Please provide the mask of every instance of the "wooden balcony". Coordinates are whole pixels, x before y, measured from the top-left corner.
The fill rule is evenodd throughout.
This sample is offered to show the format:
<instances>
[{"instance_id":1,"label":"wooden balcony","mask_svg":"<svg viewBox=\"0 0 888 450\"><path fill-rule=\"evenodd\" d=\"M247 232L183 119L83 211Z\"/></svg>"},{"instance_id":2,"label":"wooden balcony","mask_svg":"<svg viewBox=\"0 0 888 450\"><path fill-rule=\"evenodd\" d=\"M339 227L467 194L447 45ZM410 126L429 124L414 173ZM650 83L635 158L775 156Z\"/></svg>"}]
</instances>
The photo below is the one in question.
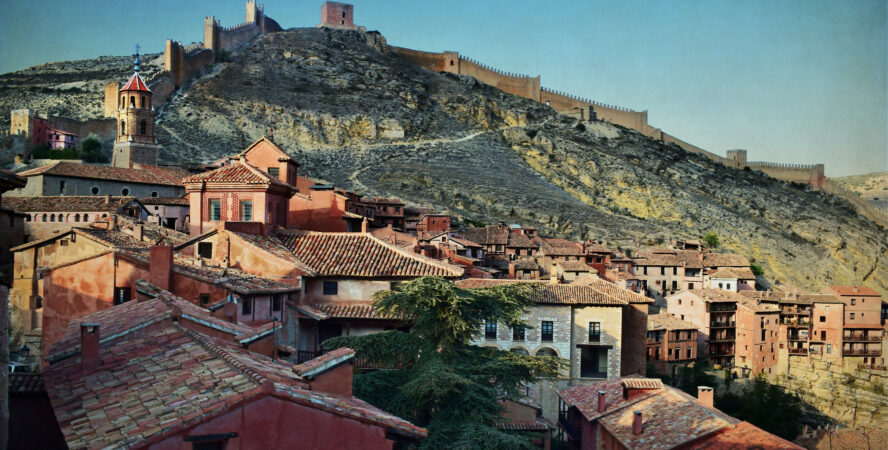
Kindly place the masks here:
<instances>
[{"instance_id":1,"label":"wooden balcony","mask_svg":"<svg viewBox=\"0 0 888 450\"><path fill-rule=\"evenodd\" d=\"M878 342L882 340L881 335L868 335L861 333L852 333L843 335L843 340L847 342Z\"/></svg>"},{"instance_id":2,"label":"wooden balcony","mask_svg":"<svg viewBox=\"0 0 888 450\"><path fill-rule=\"evenodd\" d=\"M808 353L808 349L804 348L788 348L788 353L791 355L804 355Z\"/></svg>"},{"instance_id":3,"label":"wooden balcony","mask_svg":"<svg viewBox=\"0 0 888 450\"><path fill-rule=\"evenodd\" d=\"M736 327L736 323L735 321L732 321L728 322L711 322L710 324L710 328L734 328Z\"/></svg>"},{"instance_id":4,"label":"wooden balcony","mask_svg":"<svg viewBox=\"0 0 888 450\"><path fill-rule=\"evenodd\" d=\"M881 350L856 349L843 349L842 352L843 356L877 356L881 355Z\"/></svg>"}]
</instances>

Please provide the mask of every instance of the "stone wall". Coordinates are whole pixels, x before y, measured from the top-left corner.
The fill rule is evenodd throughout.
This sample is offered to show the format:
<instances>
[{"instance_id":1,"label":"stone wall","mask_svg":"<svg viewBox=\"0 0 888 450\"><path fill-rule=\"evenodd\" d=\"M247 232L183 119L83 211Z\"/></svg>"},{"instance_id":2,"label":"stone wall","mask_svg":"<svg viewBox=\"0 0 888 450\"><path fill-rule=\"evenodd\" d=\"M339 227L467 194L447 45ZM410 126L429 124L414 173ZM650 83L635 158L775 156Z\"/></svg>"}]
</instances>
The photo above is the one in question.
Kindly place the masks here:
<instances>
[{"instance_id":1,"label":"stone wall","mask_svg":"<svg viewBox=\"0 0 888 450\"><path fill-rule=\"evenodd\" d=\"M503 72L474 60L467 58L459 57L459 73L462 75L469 75L484 83L514 95L523 97L538 101L540 100L540 76L532 77L511 73Z\"/></svg>"},{"instance_id":2,"label":"stone wall","mask_svg":"<svg viewBox=\"0 0 888 450\"><path fill-rule=\"evenodd\" d=\"M825 416L834 421L850 427L864 427L870 429L876 427L884 427L888 420L888 371L859 368L863 358L847 357L832 361L803 356L791 356L788 363L788 376L775 376L774 381L790 392L799 396L807 408L814 408L813 414Z\"/></svg>"}]
</instances>

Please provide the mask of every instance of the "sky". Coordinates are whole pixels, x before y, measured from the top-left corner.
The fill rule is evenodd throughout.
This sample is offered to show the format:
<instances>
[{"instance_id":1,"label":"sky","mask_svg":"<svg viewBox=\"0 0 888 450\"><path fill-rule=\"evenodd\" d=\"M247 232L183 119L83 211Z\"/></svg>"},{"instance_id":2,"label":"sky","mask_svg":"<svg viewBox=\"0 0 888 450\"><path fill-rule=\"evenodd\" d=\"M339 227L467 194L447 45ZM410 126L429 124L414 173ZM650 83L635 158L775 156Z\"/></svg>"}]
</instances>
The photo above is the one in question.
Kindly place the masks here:
<instances>
[{"instance_id":1,"label":"sky","mask_svg":"<svg viewBox=\"0 0 888 450\"><path fill-rule=\"evenodd\" d=\"M844 2L816 0L723 1L633 0L590 1L540 0L513 1L453 0L445 1L355 1L355 23L381 32L390 44L428 51L456 51L504 71L541 77L541 85L605 103L647 111L650 124L686 141L720 155L732 148L748 149L749 160L791 163L825 163L828 177L888 170L888 0L857 0ZM201 41L203 17L214 14L224 27L244 22L244 0L191 1L187 0L119 1L41 0L34 2L3 2L4 15L0 16L0 74L47 62L131 54L137 42L148 52L162 52L167 37L187 43ZM319 21L321 0L264 1L266 14L286 28L315 26Z\"/></svg>"}]
</instances>

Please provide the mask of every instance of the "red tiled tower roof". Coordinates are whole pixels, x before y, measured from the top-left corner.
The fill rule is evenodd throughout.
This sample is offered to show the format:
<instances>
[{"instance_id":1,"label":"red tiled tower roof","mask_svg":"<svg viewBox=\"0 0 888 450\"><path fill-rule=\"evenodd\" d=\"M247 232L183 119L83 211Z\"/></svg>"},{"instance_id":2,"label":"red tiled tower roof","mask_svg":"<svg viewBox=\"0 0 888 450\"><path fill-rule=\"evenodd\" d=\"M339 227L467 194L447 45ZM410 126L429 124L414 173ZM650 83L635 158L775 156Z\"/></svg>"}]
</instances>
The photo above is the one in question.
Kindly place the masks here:
<instances>
[{"instance_id":1,"label":"red tiled tower roof","mask_svg":"<svg viewBox=\"0 0 888 450\"><path fill-rule=\"evenodd\" d=\"M150 90L142 79L136 71L133 74L120 91L136 91L151 92Z\"/></svg>"}]
</instances>

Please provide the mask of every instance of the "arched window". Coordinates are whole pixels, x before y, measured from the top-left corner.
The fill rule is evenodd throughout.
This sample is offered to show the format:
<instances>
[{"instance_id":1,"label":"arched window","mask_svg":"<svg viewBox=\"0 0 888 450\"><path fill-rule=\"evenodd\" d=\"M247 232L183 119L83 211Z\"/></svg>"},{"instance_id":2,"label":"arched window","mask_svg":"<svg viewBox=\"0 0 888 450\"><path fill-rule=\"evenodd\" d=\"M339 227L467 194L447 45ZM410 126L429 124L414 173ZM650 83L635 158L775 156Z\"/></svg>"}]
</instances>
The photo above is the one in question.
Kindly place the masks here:
<instances>
[{"instance_id":1,"label":"arched window","mask_svg":"<svg viewBox=\"0 0 888 450\"><path fill-rule=\"evenodd\" d=\"M146 103L145 96L141 96L141 108L146 108Z\"/></svg>"},{"instance_id":2,"label":"arched window","mask_svg":"<svg viewBox=\"0 0 888 450\"><path fill-rule=\"evenodd\" d=\"M158 197L158 193L156 191L152 191L150 195L153 199L154 198Z\"/></svg>"},{"instance_id":3,"label":"arched window","mask_svg":"<svg viewBox=\"0 0 888 450\"><path fill-rule=\"evenodd\" d=\"M79 213L77 214L75 214L74 220L75 222L79 222L80 221L80 217Z\"/></svg>"},{"instance_id":4,"label":"arched window","mask_svg":"<svg viewBox=\"0 0 888 450\"><path fill-rule=\"evenodd\" d=\"M125 95L121 95L119 104L119 108L124 108L125 106L126 101L126 97Z\"/></svg>"},{"instance_id":5,"label":"arched window","mask_svg":"<svg viewBox=\"0 0 888 450\"><path fill-rule=\"evenodd\" d=\"M120 125L120 135L124 135L126 134L126 130L125 121L123 120L121 120Z\"/></svg>"},{"instance_id":6,"label":"arched window","mask_svg":"<svg viewBox=\"0 0 888 450\"><path fill-rule=\"evenodd\" d=\"M50 222L55 222L56 216L55 218L55 214L51 214L50 217Z\"/></svg>"},{"instance_id":7,"label":"arched window","mask_svg":"<svg viewBox=\"0 0 888 450\"><path fill-rule=\"evenodd\" d=\"M98 195L100 191L98 187L93 187L92 186L91 191L93 195Z\"/></svg>"},{"instance_id":8,"label":"arched window","mask_svg":"<svg viewBox=\"0 0 888 450\"><path fill-rule=\"evenodd\" d=\"M102 218L107 218L108 216L108 214L104 214L103 213Z\"/></svg>"},{"instance_id":9,"label":"arched window","mask_svg":"<svg viewBox=\"0 0 888 450\"><path fill-rule=\"evenodd\" d=\"M129 194L129 189L127 188L123 188L121 191L121 195L124 196L128 196Z\"/></svg>"},{"instance_id":10,"label":"arched window","mask_svg":"<svg viewBox=\"0 0 888 450\"><path fill-rule=\"evenodd\" d=\"M140 134L142 135L146 135L147 133L147 122L146 120L142 120L140 123Z\"/></svg>"},{"instance_id":11,"label":"arched window","mask_svg":"<svg viewBox=\"0 0 888 450\"><path fill-rule=\"evenodd\" d=\"M135 108L135 96L130 96L130 106L131 108Z\"/></svg>"},{"instance_id":12,"label":"arched window","mask_svg":"<svg viewBox=\"0 0 888 450\"><path fill-rule=\"evenodd\" d=\"M543 347L538 350L537 349L536 356L557 356L557 352L556 351L552 349L547 347Z\"/></svg>"},{"instance_id":13,"label":"arched window","mask_svg":"<svg viewBox=\"0 0 888 450\"><path fill-rule=\"evenodd\" d=\"M510 352L523 355L529 355L528 351L525 349L520 347L516 347L509 350Z\"/></svg>"},{"instance_id":14,"label":"arched window","mask_svg":"<svg viewBox=\"0 0 888 450\"><path fill-rule=\"evenodd\" d=\"M48 218L47 214L43 214L42 219L43 222L46 222L47 220L47 216Z\"/></svg>"},{"instance_id":15,"label":"arched window","mask_svg":"<svg viewBox=\"0 0 888 450\"><path fill-rule=\"evenodd\" d=\"M30 214L26 216L26 220L27 222L31 222L32 218L32 217Z\"/></svg>"},{"instance_id":16,"label":"arched window","mask_svg":"<svg viewBox=\"0 0 888 450\"><path fill-rule=\"evenodd\" d=\"M83 220L84 222L88 222L89 218L88 219L88 214L84 214L83 216Z\"/></svg>"}]
</instances>

